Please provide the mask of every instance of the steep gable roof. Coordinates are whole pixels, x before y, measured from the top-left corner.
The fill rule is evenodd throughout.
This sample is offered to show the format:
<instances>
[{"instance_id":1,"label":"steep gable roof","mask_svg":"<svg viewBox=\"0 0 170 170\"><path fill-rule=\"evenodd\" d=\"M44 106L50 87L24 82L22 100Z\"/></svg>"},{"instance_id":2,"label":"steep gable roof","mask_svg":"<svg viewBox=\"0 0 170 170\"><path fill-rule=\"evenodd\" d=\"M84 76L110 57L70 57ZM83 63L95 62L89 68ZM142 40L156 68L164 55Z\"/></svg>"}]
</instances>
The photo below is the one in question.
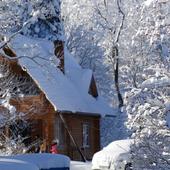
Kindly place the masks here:
<instances>
[{"instance_id":1,"label":"steep gable roof","mask_svg":"<svg viewBox=\"0 0 170 170\"><path fill-rule=\"evenodd\" d=\"M75 86L79 87L79 91L80 90L85 93L88 93L89 87L91 82L92 74L92 70L88 69L82 69L80 65L77 64L77 62L72 55L68 52L66 48L65 49L65 74L71 82L73 82Z\"/></svg>"},{"instance_id":2,"label":"steep gable roof","mask_svg":"<svg viewBox=\"0 0 170 170\"><path fill-rule=\"evenodd\" d=\"M58 60L56 56L54 56L54 47L52 42L47 40L41 39L31 39L22 35L17 35L9 44L16 53L18 57L18 61L22 68L25 69L32 78L43 92L54 107L55 110L73 112L87 113L105 115L114 113L113 111L101 97L95 98L88 94L89 87L92 75L92 71L87 69L83 69L78 65L74 59L66 49L65 52L65 74L62 73L57 67Z\"/></svg>"}]
</instances>

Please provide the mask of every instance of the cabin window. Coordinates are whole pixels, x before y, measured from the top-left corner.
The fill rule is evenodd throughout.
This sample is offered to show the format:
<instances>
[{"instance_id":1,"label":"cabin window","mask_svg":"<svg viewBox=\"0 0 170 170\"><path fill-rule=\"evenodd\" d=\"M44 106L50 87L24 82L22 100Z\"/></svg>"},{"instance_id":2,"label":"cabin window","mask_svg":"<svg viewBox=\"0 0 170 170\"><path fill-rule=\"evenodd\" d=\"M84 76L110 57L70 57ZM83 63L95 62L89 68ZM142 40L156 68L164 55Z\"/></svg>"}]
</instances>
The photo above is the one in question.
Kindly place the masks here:
<instances>
[{"instance_id":1,"label":"cabin window","mask_svg":"<svg viewBox=\"0 0 170 170\"><path fill-rule=\"evenodd\" d=\"M91 147L90 146L90 127L88 123L84 123L83 126L83 148Z\"/></svg>"},{"instance_id":2,"label":"cabin window","mask_svg":"<svg viewBox=\"0 0 170 170\"><path fill-rule=\"evenodd\" d=\"M60 119L58 119L56 120L55 129L55 139L59 140L58 141L58 145L59 147L64 145L64 141L65 143L64 137L65 131L63 123Z\"/></svg>"}]
</instances>

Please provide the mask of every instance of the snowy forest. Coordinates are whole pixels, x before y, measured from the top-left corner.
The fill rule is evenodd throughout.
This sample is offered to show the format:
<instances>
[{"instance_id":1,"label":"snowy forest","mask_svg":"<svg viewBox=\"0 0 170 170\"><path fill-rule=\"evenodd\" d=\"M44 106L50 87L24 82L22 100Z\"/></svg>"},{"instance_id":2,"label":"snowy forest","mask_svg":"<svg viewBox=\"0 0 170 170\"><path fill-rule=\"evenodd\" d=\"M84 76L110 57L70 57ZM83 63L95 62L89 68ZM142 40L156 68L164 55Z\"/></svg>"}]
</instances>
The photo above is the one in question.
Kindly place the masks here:
<instances>
[{"instance_id":1,"label":"snowy forest","mask_svg":"<svg viewBox=\"0 0 170 170\"><path fill-rule=\"evenodd\" d=\"M65 42L65 46L83 68L92 69L100 95L106 98L107 101L115 112L116 116L112 117L102 117L100 130L101 132L101 148L113 141L122 139L131 138L135 140L131 147L132 163L134 170L166 170L170 169L170 0L79 0L61 0L61 2L56 0L0 0L0 54L8 59L14 60L28 56L17 56L10 51L9 44L16 35L20 34L33 39L39 38L48 40L52 42L56 40L61 40ZM28 125L25 116L26 113L18 113L15 107L9 102L11 98L21 96L27 93L35 94L40 92L35 86L31 79L24 79L11 73L7 62L0 61L0 147L1 154L6 155L24 153L27 149L22 142L26 139L14 133L10 138L4 131L4 127L12 126L17 132L18 128L24 130ZM19 126L18 118L25 123ZM36 45L33 44L32 49L36 50ZM33 105L29 110L36 109Z\"/></svg>"}]
</instances>

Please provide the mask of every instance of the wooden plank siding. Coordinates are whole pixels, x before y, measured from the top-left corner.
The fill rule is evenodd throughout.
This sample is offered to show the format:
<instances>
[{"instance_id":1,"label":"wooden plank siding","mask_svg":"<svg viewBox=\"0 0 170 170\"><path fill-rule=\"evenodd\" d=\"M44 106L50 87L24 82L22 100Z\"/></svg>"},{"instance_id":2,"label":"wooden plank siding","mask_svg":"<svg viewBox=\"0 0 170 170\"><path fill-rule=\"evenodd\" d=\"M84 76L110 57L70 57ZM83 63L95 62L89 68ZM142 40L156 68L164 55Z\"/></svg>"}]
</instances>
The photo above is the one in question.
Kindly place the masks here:
<instances>
[{"instance_id":1,"label":"wooden plank siding","mask_svg":"<svg viewBox=\"0 0 170 170\"><path fill-rule=\"evenodd\" d=\"M78 114L79 113L74 114L70 114L66 113L65 115L63 112L63 116L72 134L78 145L82 151L87 160L91 160L94 153L100 150L100 134L99 121L100 117L98 116L93 116ZM73 143L68 135L68 133L65 137L65 146L61 149L58 151L69 156L70 156L71 159L76 160L81 160L81 157ZM87 147L83 148L83 125L84 123L89 124L90 129L90 143L89 147ZM64 133L65 135L65 132Z\"/></svg>"},{"instance_id":2,"label":"wooden plank siding","mask_svg":"<svg viewBox=\"0 0 170 170\"><path fill-rule=\"evenodd\" d=\"M26 113L30 111L30 106L34 105L38 106L38 108L34 108L35 110L27 115L27 119L34 124L35 122L35 127L33 124L34 131L31 135L32 139L34 139L36 135L37 136L41 137L41 138L46 140L47 147L46 145L46 147L48 152L50 151L50 147L52 143L53 139L57 139L57 134L55 133L57 129L55 129L57 121L57 120L61 121L58 115L54 110L53 106L47 101L43 95L38 95L40 96L28 96L22 99L18 100L11 100L11 104L15 105L18 111ZM82 115L82 113L73 113L75 114L67 113L63 113L63 116L71 132L71 133L87 160L91 160L94 153L100 150L100 130L99 123L100 117L96 116ZM63 132L62 132L64 140L64 144L58 146L59 153L67 155L72 159L75 160L81 160L81 157L73 143L70 138L66 130L63 128ZM83 148L83 125L84 123L89 124L90 129L90 134L89 138L90 146L88 147Z\"/></svg>"}]
</instances>

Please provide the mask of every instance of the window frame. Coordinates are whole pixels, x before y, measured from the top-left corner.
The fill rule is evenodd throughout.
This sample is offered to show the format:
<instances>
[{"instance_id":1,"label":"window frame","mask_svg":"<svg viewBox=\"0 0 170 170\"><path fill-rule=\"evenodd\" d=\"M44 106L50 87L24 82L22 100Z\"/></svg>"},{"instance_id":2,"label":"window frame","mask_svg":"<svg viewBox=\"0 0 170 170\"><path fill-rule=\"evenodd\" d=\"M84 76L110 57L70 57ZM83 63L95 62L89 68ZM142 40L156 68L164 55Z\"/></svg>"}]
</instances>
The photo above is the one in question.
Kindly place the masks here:
<instances>
[{"instance_id":1,"label":"window frame","mask_svg":"<svg viewBox=\"0 0 170 170\"><path fill-rule=\"evenodd\" d=\"M83 148L90 148L90 123L86 122L85 122L83 123L82 124L82 144Z\"/></svg>"},{"instance_id":2,"label":"window frame","mask_svg":"<svg viewBox=\"0 0 170 170\"><path fill-rule=\"evenodd\" d=\"M54 128L55 135L54 133L55 139L59 140L58 141L58 145L57 143L58 148L63 148L65 144L65 129L63 123L60 119L61 118L56 118L55 127L54 126L55 130Z\"/></svg>"}]
</instances>

